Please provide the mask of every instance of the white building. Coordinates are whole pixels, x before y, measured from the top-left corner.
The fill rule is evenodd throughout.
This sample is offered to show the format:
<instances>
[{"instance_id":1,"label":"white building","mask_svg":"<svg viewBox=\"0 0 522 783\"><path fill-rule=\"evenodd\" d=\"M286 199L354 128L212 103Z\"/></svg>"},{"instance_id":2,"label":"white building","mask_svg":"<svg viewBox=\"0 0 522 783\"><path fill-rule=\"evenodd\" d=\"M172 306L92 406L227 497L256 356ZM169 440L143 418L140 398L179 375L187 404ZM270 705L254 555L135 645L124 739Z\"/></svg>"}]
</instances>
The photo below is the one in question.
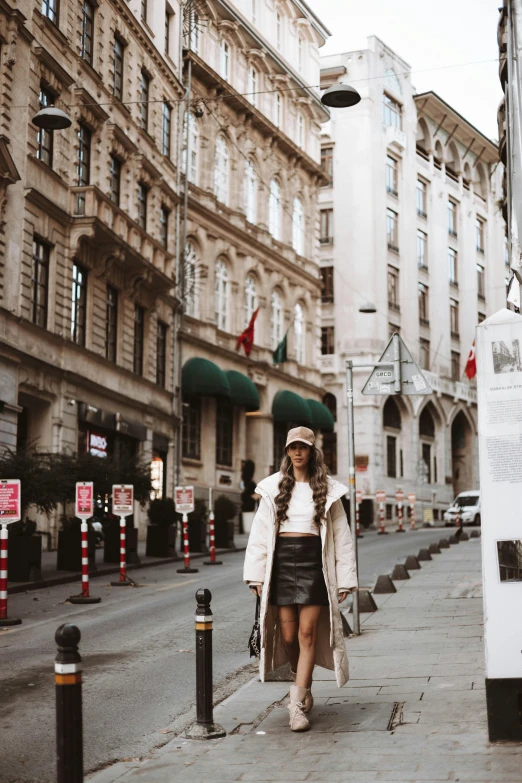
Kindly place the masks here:
<instances>
[{"instance_id":1,"label":"white building","mask_svg":"<svg viewBox=\"0 0 522 783\"><path fill-rule=\"evenodd\" d=\"M353 83L363 98L355 108L332 110L332 118L323 128L322 159L334 182L321 190L321 259L323 287L321 368L331 410L337 409L337 432L326 437L326 454L332 468L342 480L347 478L345 358L370 362L378 360L392 332L399 332L433 388L433 396L365 397L360 393L370 370L355 372L356 460L357 486L370 501L378 488L387 491L387 518L394 517L395 490L415 491L425 505L433 508L435 518L457 492L478 486L476 390L463 374L478 322L504 305L506 292L505 227L496 201L501 197L502 170L496 146L432 91L418 95L411 83L410 67L377 38L371 37L365 50L321 58L321 80L323 89L336 82ZM375 302L377 314L360 314L359 309L367 299ZM369 502L362 509L363 519L373 517Z\"/></svg>"}]
</instances>

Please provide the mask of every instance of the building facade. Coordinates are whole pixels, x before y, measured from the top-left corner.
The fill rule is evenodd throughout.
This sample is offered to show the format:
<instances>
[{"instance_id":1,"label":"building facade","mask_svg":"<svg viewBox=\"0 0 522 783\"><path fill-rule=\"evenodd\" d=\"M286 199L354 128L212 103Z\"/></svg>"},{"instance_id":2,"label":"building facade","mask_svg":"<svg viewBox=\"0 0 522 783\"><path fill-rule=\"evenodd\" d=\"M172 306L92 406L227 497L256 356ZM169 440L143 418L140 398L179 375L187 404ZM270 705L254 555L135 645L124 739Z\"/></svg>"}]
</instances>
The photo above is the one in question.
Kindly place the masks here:
<instances>
[{"instance_id":1,"label":"building facade","mask_svg":"<svg viewBox=\"0 0 522 783\"><path fill-rule=\"evenodd\" d=\"M334 182L321 190L322 344L322 373L328 395L325 401L337 415L337 432L326 436L326 450L341 479L347 475L345 358L368 363L378 360L394 331L400 334L433 389L432 396L362 396L362 387L371 370L355 370L356 468L357 486L364 495L363 519L372 520L377 510L372 502L378 489L387 492L387 519L395 518L395 491L415 492L421 507L433 509L435 520L455 494L478 486L476 391L464 374L477 323L505 305L506 285L505 226L497 201L501 198L502 169L496 146L433 92L417 94L411 83L410 67L378 39L371 37L365 50L321 59L321 78L323 89L338 81L355 84L363 99L355 108L332 110L332 117L322 130L322 161ZM376 314L359 312L368 299L375 304Z\"/></svg>"}]
</instances>

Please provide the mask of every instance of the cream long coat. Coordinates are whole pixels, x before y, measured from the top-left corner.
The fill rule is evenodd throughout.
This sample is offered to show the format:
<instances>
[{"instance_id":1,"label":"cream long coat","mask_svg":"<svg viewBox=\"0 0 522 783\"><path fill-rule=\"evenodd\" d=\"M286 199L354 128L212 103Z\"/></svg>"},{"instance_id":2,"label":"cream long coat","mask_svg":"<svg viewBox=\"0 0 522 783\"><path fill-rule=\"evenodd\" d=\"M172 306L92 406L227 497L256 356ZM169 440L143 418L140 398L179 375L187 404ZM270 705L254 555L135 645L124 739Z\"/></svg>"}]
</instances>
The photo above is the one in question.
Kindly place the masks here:
<instances>
[{"instance_id":1,"label":"cream long coat","mask_svg":"<svg viewBox=\"0 0 522 783\"><path fill-rule=\"evenodd\" d=\"M329 488L321 531L323 570L329 598L329 606L323 607L319 621L316 654L316 665L335 671L338 687L342 687L349 678L348 658L344 639L338 599L338 589L342 588L350 592L357 590L357 576L353 541L340 498L348 491L346 487L329 477ZM260 678L263 682L269 671L279 668L288 660L281 640L277 608L270 605L269 600L274 550L277 536L275 499L278 493L280 473L276 473L261 481L255 491L262 497L253 522L246 552L244 568L244 582L263 582L260 619L261 633Z\"/></svg>"}]
</instances>

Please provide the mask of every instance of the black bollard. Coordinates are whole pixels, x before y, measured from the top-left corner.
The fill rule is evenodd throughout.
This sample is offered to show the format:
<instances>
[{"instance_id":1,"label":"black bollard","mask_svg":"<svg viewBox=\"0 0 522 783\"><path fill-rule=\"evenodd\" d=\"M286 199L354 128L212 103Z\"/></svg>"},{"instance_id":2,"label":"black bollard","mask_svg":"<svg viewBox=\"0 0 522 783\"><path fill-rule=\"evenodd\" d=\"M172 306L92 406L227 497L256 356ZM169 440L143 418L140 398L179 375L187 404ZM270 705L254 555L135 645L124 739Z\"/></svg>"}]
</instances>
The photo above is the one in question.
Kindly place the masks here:
<instances>
[{"instance_id":1,"label":"black bollard","mask_svg":"<svg viewBox=\"0 0 522 783\"><path fill-rule=\"evenodd\" d=\"M199 589L196 593L197 606L195 618L196 644L196 708L197 720L185 733L186 737L192 739L214 739L226 736L226 731L213 721L213 676L212 643L213 618L210 604L212 596L208 589Z\"/></svg>"},{"instance_id":2,"label":"black bollard","mask_svg":"<svg viewBox=\"0 0 522 783\"><path fill-rule=\"evenodd\" d=\"M56 630L55 639L58 646L58 653L55 660L56 720L57 754L57 783L83 783L83 738L82 715L82 663L78 648L81 635L80 630L73 624L63 624Z\"/></svg>"}]
</instances>

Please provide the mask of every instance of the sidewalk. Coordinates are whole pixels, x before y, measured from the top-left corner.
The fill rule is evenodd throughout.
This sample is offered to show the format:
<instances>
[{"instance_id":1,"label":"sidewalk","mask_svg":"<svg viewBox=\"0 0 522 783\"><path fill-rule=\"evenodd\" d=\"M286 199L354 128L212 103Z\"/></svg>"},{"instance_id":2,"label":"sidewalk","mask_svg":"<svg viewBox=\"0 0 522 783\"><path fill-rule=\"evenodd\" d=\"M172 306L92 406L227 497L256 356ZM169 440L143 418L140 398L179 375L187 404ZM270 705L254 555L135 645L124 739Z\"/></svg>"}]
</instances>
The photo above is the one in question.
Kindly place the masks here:
<instances>
[{"instance_id":1,"label":"sidewalk","mask_svg":"<svg viewBox=\"0 0 522 783\"><path fill-rule=\"evenodd\" d=\"M362 635L349 640L351 680L339 691L330 672L317 668L313 687L315 706L311 714L312 730L303 734L291 733L287 726L288 683L251 681L215 709L215 720L229 732L226 738L209 742L185 740L179 735L145 759L121 761L88 777L89 783L228 783L234 781L300 781L338 783L473 781L519 783L522 779L522 744L488 744L484 682L480 539L471 539L433 556L409 581L395 583L399 592L390 596L375 596L379 611L363 616Z\"/></svg>"}]
</instances>

